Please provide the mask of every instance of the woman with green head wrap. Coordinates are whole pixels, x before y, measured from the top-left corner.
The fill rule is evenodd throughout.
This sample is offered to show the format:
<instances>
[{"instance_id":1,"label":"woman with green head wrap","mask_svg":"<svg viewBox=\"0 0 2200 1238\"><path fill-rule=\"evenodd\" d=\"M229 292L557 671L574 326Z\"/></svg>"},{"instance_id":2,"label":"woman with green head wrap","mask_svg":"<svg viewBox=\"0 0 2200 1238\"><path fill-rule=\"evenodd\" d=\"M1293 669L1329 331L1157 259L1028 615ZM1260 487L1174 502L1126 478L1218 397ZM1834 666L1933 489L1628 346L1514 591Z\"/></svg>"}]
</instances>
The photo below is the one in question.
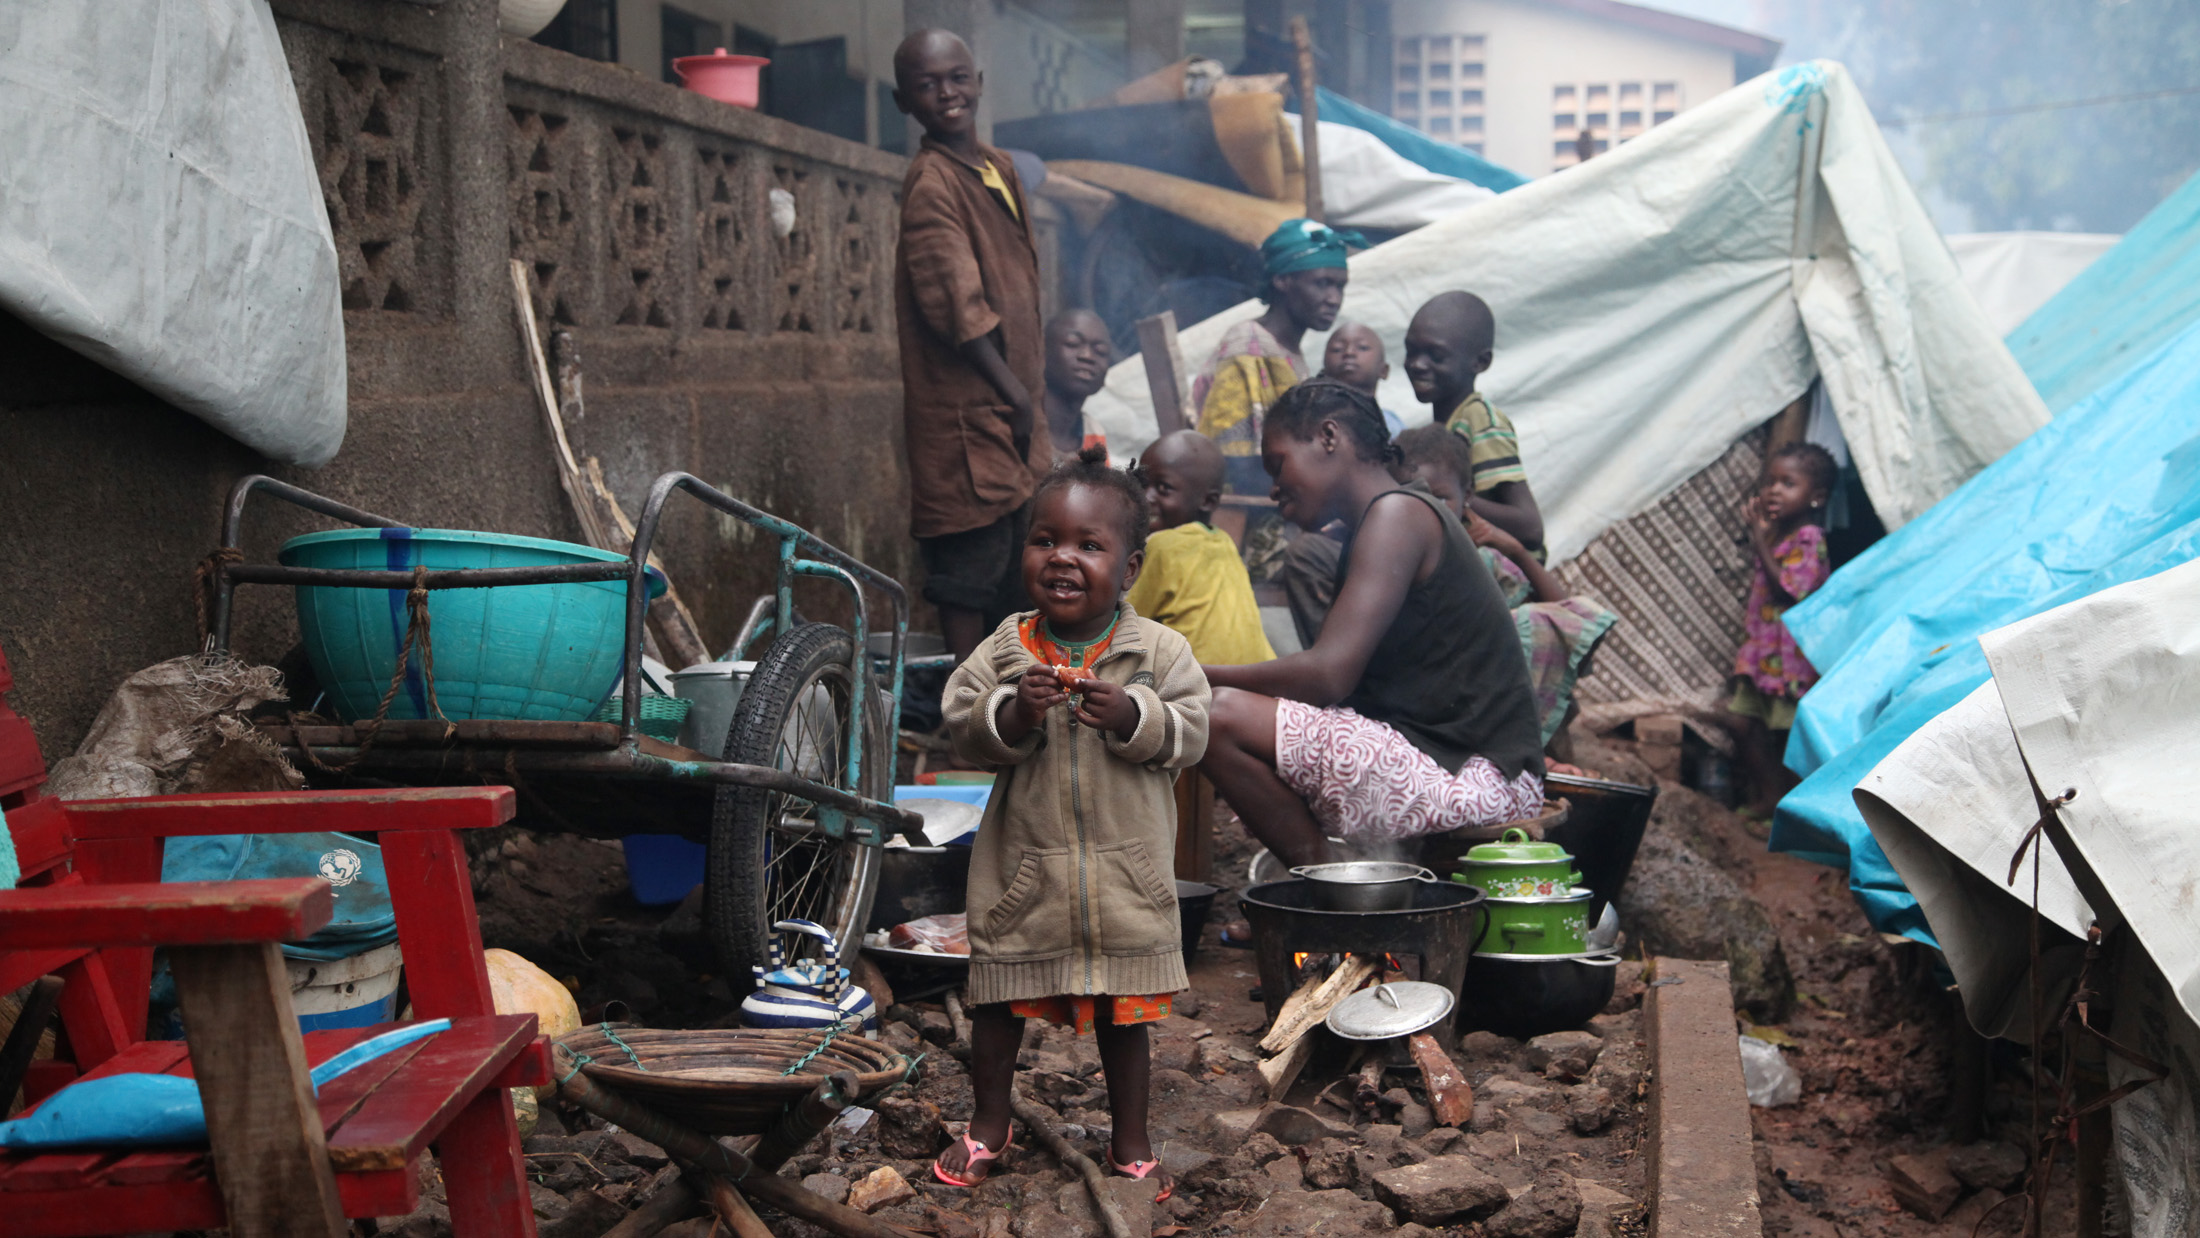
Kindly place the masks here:
<instances>
[{"instance_id":1,"label":"woman with green head wrap","mask_svg":"<svg viewBox=\"0 0 2200 1238\"><path fill-rule=\"evenodd\" d=\"M1276 399L1311 373L1301 349L1307 331L1326 331L1335 324L1347 284L1347 247L1366 248L1359 233L1332 229L1309 219L1293 219L1282 224L1261 246L1263 269L1260 299L1270 307L1259 318L1231 327L1193 383L1192 400L1199 411L1197 429L1218 443L1225 457L1227 486L1232 493L1266 495L1270 487L1259 457L1262 419Z\"/></svg>"}]
</instances>

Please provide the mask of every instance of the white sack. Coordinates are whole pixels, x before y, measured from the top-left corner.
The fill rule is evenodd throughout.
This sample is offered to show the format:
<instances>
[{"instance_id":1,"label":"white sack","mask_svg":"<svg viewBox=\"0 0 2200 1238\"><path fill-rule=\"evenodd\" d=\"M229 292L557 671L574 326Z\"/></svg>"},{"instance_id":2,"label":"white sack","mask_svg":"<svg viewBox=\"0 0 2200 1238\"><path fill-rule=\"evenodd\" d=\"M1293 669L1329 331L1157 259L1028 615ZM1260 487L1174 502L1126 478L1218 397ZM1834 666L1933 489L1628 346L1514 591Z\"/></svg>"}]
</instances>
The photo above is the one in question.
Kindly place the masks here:
<instances>
[{"instance_id":1,"label":"white sack","mask_svg":"<svg viewBox=\"0 0 2200 1238\"><path fill-rule=\"evenodd\" d=\"M337 257L302 116L271 13L263 0L41 0L0 5L0 143L8 172L0 199L0 303L40 330L262 453L288 463L317 466L336 454L346 427L346 374Z\"/></svg>"},{"instance_id":2,"label":"white sack","mask_svg":"<svg viewBox=\"0 0 2200 1238\"><path fill-rule=\"evenodd\" d=\"M1348 125L1327 121L1318 123L1324 207L1327 222L1336 227L1406 230L1422 227L1497 196L1494 191L1474 183L1433 172L1397 153L1374 134ZM1288 112L1284 119L1303 146L1303 117Z\"/></svg>"},{"instance_id":3,"label":"white sack","mask_svg":"<svg viewBox=\"0 0 2200 1238\"><path fill-rule=\"evenodd\" d=\"M1428 420L1402 375L1402 336L1413 311L1436 292L1464 287L1489 299L1499 323L1496 361L1481 387L1515 422L1555 560L1571 556L1611 524L1645 510L1802 392L1821 373L1869 494L1889 528L1905 523L2046 421L2046 409L1964 287L1955 265L1841 65L1812 61L1749 82L1579 167L1530 183L1353 258L1343 317L1372 325L1383 340L1394 372L1380 397L1411 424ZM1142 363L1135 357L1116 366L1086 409L1120 454L1135 452L1155 433ZM1250 302L1183 331L1184 360L1196 371L1227 327L1262 311ZM1317 362L1323 340L1309 337L1305 353Z\"/></svg>"},{"instance_id":4,"label":"white sack","mask_svg":"<svg viewBox=\"0 0 2200 1238\"><path fill-rule=\"evenodd\" d=\"M2118 235L2050 232L2005 232L1949 235L1945 238L1962 274L1965 283L1996 332L2006 337L2037 309L2122 238Z\"/></svg>"}]
</instances>

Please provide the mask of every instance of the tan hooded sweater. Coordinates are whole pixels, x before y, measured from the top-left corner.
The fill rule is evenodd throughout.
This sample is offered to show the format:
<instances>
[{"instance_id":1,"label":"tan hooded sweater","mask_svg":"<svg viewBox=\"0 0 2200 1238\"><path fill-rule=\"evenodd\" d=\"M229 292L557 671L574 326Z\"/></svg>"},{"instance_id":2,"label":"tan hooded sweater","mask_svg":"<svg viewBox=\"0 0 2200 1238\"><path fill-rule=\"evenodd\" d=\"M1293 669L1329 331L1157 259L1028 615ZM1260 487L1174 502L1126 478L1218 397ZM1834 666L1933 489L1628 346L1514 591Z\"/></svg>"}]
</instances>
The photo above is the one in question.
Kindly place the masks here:
<instances>
[{"instance_id":1,"label":"tan hooded sweater","mask_svg":"<svg viewBox=\"0 0 2200 1238\"><path fill-rule=\"evenodd\" d=\"M1172 878L1175 838L1174 773L1199 761L1207 744L1211 690L1184 637L1158 623L1138 617L1126 603L1112 643L1092 669L1100 678L1129 687L1140 722L1128 740L1081 725L1065 703L1049 710L1042 724L1014 746L1002 742L995 720L1034 661L1016 637L1020 614L1004 622L951 676L944 697L945 716L958 753L999 771L973 850L968 884L969 1000L977 1005L1066 994L1131 996L1174 992L1187 987Z\"/></svg>"}]
</instances>

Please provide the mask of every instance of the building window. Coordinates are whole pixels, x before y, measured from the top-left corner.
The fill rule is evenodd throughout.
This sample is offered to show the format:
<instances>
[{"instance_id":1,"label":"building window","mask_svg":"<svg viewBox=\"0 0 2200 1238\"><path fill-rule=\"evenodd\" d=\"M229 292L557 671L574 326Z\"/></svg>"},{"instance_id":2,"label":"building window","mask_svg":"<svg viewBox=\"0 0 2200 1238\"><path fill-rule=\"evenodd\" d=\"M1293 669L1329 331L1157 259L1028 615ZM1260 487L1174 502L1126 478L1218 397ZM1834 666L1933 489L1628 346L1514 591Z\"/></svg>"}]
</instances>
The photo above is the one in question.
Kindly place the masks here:
<instances>
[{"instance_id":1,"label":"building window","mask_svg":"<svg viewBox=\"0 0 2200 1238\"><path fill-rule=\"evenodd\" d=\"M1464 149L1477 156L1482 156L1484 153L1484 144L1480 142L1470 142L1466 143L1462 143Z\"/></svg>"},{"instance_id":2,"label":"building window","mask_svg":"<svg viewBox=\"0 0 2200 1238\"><path fill-rule=\"evenodd\" d=\"M1642 124L1642 112L1635 110L1620 111L1619 121L1621 129L1640 128Z\"/></svg>"},{"instance_id":3,"label":"building window","mask_svg":"<svg viewBox=\"0 0 2200 1238\"><path fill-rule=\"evenodd\" d=\"M1419 96L1417 91L1397 91L1396 100L1397 109L1401 111L1419 111Z\"/></svg>"},{"instance_id":4,"label":"building window","mask_svg":"<svg viewBox=\"0 0 2200 1238\"><path fill-rule=\"evenodd\" d=\"M1421 53L1421 39L1417 38L1400 38L1398 45L1398 52L1401 59L1408 59L1419 60Z\"/></svg>"},{"instance_id":5,"label":"building window","mask_svg":"<svg viewBox=\"0 0 2200 1238\"><path fill-rule=\"evenodd\" d=\"M1462 56L1481 56L1484 52L1486 40L1483 35L1460 35L1459 40L1460 52Z\"/></svg>"},{"instance_id":6,"label":"building window","mask_svg":"<svg viewBox=\"0 0 2200 1238\"><path fill-rule=\"evenodd\" d=\"M1638 83L1621 83L1618 88L1620 101L1624 105L1631 102L1639 105L1643 91L1642 85Z\"/></svg>"},{"instance_id":7,"label":"building window","mask_svg":"<svg viewBox=\"0 0 2200 1238\"><path fill-rule=\"evenodd\" d=\"M1448 36L1435 36L1427 39L1427 54L1429 60L1450 60L1452 56L1453 39Z\"/></svg>"},{"instance_id":8,"label":"building window","mask_svg":"<svg viewBox=\"0 0 2200 1238\"><path fill-rule=\"evenodd\" d=\"M1572 112L1554 113L1554 130L1566 132L1574 132L1578 130L1578 114Z\"/></svg>"},{"instance_id":9,"label":"building window","mask_svg":"<svg viewBox=\"0 0 2200 1238\"><path fill-rule=\"evenodd\" d=\"M1459 95L1459 102L1462 107L1481 107L1484 102L1484 93L1481 89L1474 90L1460 90Z\"/></svg>"},{"instance_id":10,"label":"building window","mask_svg":"<svg viewBox=\"0 0 2200 1238\"><path fill-rule=\"evenodd\" d=\"M1674 118L1675 113L1671 111L1658 111L1653 113L1652 124L1655 125L1666 123Z\"/></svg>"},{"instance_id":11,"label":"building window","mask_svg":"<svg viewBox=\"0 0 2200 1238\"><path fill-rule=\"evenodd\" d=\"M717 22L665 5L660 10L662 53L662 80L673 85L681 85L681 77L674 71L672 62L677 58L696 55L707 55L724 42L723 31Z\"/></svg>"},{"instance_id":12,"label":"building window","mask_svg":"<svg viewBox=\"0 0 2200 1238\"><path fill-rule=\"evenodd\" d=\"M1653 102L1660 107L1669 106L1677 109L1680 102L1680 91L1677 83L1664 82L1653 85Z\"/></svg>"},{"instance_id":13,"label":"building window","mask_svg":"<svg viewBox=\"0 0 2200 1238\"><path fill-rule=\"evenodd\" d=\"M1448 90L1430 90L1428 94L1428 105L1431 110L1449 110L1452 105L1452 92Z\"/></svg>"},{"instance_id":14,"label":"building window","mask_svg":"<svg viewBox=\"0 0 2200 1238\"><path fill-rule=\"evenodd\" d=\"M1481 79L1484 75L1484 64L1478 61L1461 64L1461 77L1469 79Z\"/></svg>"},{"instance_id":15,"label":"building window","mask_svg":"<svg viewBox=\"0 0 2200 1238\"><path fill-rule=\"evenodd\" d=\"M614 0L568 0L567 4L533 40L539 43L590 59L615 63L618 59L617 24Z\"/></svg>"},{"instance_id":16,"label":"building window","mask_svg":"<svg viewBox=\"0 0 2200 1238\"><path fill-rule=\"evenodd\" d=\"M1397 69L1397 78L1400 85L1418 85L1420 78L1420 68L1416 65L1400 65Z\"/></svg>"},{"instance_id":17,"label":"building window","mask_svg":"<svg viewBox=\"0 0 2200 1238\"><path fill-rule=\"evenodd\" d=\"M1585 123L1587 127L1593 129L1602 129L1609 128L1609 113L1600 111L1586 113Z\"/></svg>"},{"instance_id":18,"label":"building window","mask_svg":"<svg viewBox=\"0 0 2200 1238\"><path fill-rule=\"evenodd\" d=\"M1571 85L1560 85L1553 88L1553 99L1555 105L1571 106L1576 100L1576 88Z\"/></svg>"},{"instance_id":19,"label":"building window","mask_svg":"<svg viewBox=\"0 0 2200 1238\"><path fill-rule=\"evenodd\" d=\"M1586 101L1592 106L1602 103L1609 103L1610 86L1602 84L1594 84L1586 87L1585 94Z\"/></svg>"},{"instance_id":20,"label":"building window","mask_svg":"<svg viewBox=\"0 0 2200 1238\"><path fill-rule=\"evenodd\" d=\"M1430 63L1427 67L1428 76L1431 81L1449 81L1452 75L1452 67L1448 62Z\"/></svg>"},{"instance_id":21,"label":"building window","mask_svg":"<svg viewBox=\"0 0 2200 1238\"><path fill-rule=\"evenodd\" d=\"M1449 136L1452 130L1452 120L1448 117L1432 117L1427 122L1427 128L1429 133Z\"/></svg>"},{"instance_id":22,"label":"building window","mask_svg":"<svg viewBox=\"0 0 2200 1238\"><path fill-rule=\"evenodd\" d=\"M1460 117L1459 126L1461 133L1480 134L1484 129L1484 117L1476 115Z\"/></svg>"},{"instance_id":23,"label":"building window","mask_svg":"<svg viewBox=\"0 0 2200 1238\"><path fill-rule=\"evenodd\" d=\"M1571 160L1576 153L1576 147L1573 139L1554 141L1554 158L1562 160Z\"/></svg>"}]
</instances>

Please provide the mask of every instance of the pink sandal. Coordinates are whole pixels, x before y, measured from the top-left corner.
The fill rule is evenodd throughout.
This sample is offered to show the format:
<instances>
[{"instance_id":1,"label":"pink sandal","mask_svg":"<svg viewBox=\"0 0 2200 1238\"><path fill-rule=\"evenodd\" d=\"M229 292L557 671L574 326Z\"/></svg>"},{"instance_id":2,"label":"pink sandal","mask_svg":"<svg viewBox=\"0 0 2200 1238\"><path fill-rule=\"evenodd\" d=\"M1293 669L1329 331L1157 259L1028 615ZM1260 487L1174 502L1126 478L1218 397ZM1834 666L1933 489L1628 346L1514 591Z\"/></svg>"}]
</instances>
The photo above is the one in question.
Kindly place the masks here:
<instances>
[{"instance_id":1,"label":"pink sandal","mask_svg":"<svg viewBox=\"0 0 2200 1238\"><path fill-rule=\"evenodd\" d=\"M937 1157L931 1167L936 1177L942 1182L955 1187L968 1188L975 1187L990 1174L989 1165L1013 1147L1013 1130L999 1151L991 1151L966 1133L960 1137L966 1159L963 1169L966 1178L954 1176L943 1168Z\"/></svg>"},{"instance_id":2,"label":"pink sandal","mask_svg":"<svg viewBox=\"0 0 2200 1238\"><path fill-rule=\"evenodd\" d=\"M1146 1180L1150 1177L1158 1174L1161 1187L1153 1202L1158 1203L1168 1200L1173 1194L1174 1180L1161 1171L1161 1162L1157 1159L1134 1161L1127 1165L1114 1162L1111 1154L1109 1161L1111 1169L1118 1174L1134 1180Z\"/></svg>"}]
</instances>

